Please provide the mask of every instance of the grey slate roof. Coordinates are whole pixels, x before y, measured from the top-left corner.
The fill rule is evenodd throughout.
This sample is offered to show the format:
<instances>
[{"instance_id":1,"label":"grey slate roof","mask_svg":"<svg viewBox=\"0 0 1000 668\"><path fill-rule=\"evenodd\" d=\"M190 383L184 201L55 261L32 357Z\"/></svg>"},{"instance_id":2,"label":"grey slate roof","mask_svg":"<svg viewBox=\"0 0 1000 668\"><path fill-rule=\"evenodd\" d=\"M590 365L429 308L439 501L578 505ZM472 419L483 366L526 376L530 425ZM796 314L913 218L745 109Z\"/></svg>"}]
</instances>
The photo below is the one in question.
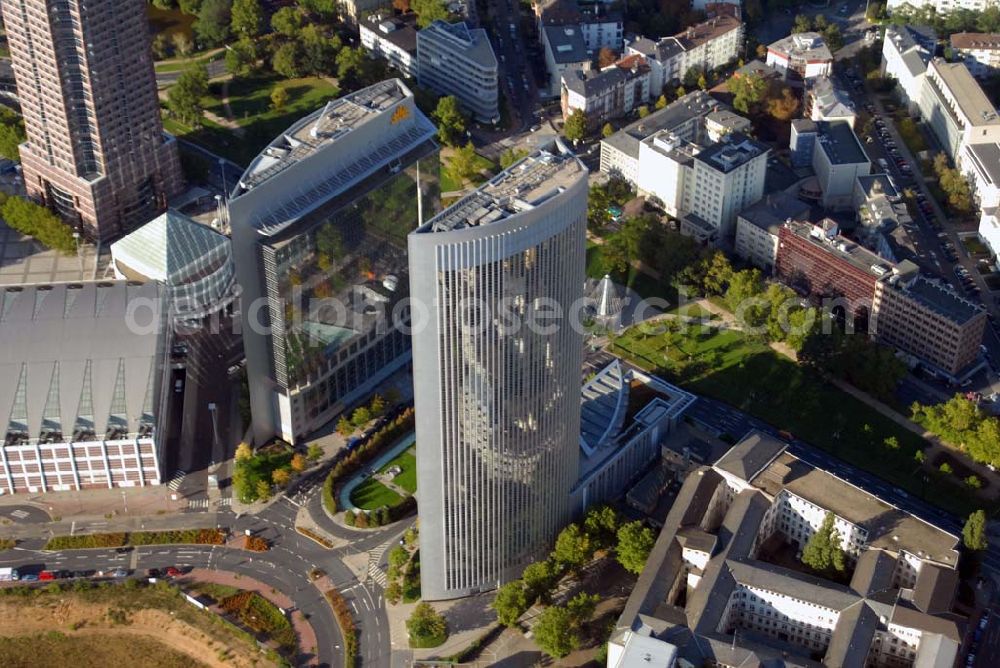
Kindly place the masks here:
<instances>
[{"instance_id":1,"label":"grey slate roof","mask_svg":"<svg viewBox=\"0 0 1000 668\"><path fill-rule=\"evenodd\" d=\"M841 668L865 668L867 657L871 647L873 635L879 624L878 614L865 602L858 601L841 613L839 617L824 658L824 663L829 666L837 666Z\"/></svg>"},{"instance_id":2,"label":"grey slate roof","mask_svg":"<svg viewBox=\"0 0 1000 668\"><path fill-rule=\"evenodd\" d=\"M862 599L846 588L821 578L810 576L761 561L742 561L730 560L728 566L737 582L744 585L779 593L800 600L837 611L842 611Z\"/></svg>"},{"instance_id":3,"label":"grey slate roof","mask_svg":"<svg viewBox=\"0 0 1000 668\"><path fill-rule=\"evenodd\" d=\"M753 431L747 435L735 445L716 463L715 467L738 477L742 480L749 482L787 448L787 444L782 441L762 432Z\"/></svg>"},{"instance_id":4,"label":"grey slate roof","mask_svg":"<svg viewBox=\"0 0 1000 668\"><path fill-rule=\"evenodd\" d=\"M905 289L907 293L925 307L961 325L977 316L983 312L981 307L951 291L931 282L922 276L917 276Z\"/></svg>"},{"instance_id":5,"label":"grey slate roof","mask_svg":"<svg viewBox=\"0 0 1000 668\"><path fill-rule=\"evenodd\" d=\"M604 70L593 70L585 71L576 69L566 73L563 77L563 81L567 89L586 98L590 98L623 82L627 77L627 72L617 67L611 67Z\"/></svg>"},{"instance_id":6,"label":"grey slate roof","mask_svg":"<svg viewBox=\"0 0 1000 668\"><path fill-rule=\"evenodd\" d=\"M892 578L897 562L896 558L882 550L870 549L864 551L857 560L850 584L851 589L860 595L866 597L876 592L891 588Z\"/></svg>"},{"instance_id":7,"label":"grey slate roof","mask_svg":"<svg viewBox=\"0 0 1000 668\"><path fill-rule=\"evenodd\" d=\"M818 139L823 149L832 164L842 165L847 164L858 164L871 161L850 125L847 121L834 121L830 122L822 121L818 123L819 135Z\"/></svg>"},{"instance_id":8,"label":"grey slate roof","mask_svg":"<svg viewBox=\"0 0 1000 668\"><path fill-rule=\"evenodd\" d=\"M983 143L979 144L971 144L967 145L967 150L976 166L981 171L985 174L994 186L1000 187L1000 143Z\"/></svg>"},{"instance_id":9,"label":"grey slate roof","mask_svg":"<svg viewBox=\"0 0 1000 668\"><path fill-rule=\"evenodd\" d=\"M957 570L942 568L932 564L925 564L919 572L913 592L912 601L917 608L926 613L931 614L950 612L952 607L959 579Z\"/></svg>"}]
</instances>

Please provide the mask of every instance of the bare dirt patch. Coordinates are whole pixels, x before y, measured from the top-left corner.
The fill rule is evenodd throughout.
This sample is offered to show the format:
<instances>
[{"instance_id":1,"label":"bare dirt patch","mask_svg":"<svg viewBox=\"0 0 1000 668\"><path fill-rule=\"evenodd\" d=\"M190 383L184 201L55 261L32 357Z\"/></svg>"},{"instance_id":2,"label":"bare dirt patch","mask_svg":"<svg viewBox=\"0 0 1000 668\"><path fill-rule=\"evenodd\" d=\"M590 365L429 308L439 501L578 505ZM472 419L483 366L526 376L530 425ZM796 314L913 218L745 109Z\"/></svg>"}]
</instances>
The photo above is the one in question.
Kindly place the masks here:
<instances>
[{"instance_id":1,"label":"bare dirt patch","mask_svg":"<svg viewBox=\"0 0 1000 668\"><path fill-rule=\"evenodd\" d=\"M168 593L149 589L126 591L119 587L83 592L40 593L25 597L8 595L0 598L0 619L4 619L0 639L0 651L5 668L13 666L49 666L62 664L60 657L66 657L66 664L75 666L139 665L157 668L172 668L176 666L245 667L274 665L253 646L205 613L195 609L181 599Z\"/></svg>"}]
</instances>

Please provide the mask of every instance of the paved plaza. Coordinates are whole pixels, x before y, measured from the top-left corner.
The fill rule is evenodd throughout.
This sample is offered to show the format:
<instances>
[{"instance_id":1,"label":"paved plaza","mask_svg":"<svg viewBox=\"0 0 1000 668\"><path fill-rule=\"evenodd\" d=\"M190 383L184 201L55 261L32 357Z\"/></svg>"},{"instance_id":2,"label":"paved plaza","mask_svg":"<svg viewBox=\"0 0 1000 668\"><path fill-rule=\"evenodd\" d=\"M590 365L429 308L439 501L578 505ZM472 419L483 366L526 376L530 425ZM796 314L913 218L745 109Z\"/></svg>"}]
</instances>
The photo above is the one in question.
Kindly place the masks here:
<instances>
[{"instance_id":1,"label":"paved plaza","mask_svg":"<svg viewBox=\"0 0 1000 668\"><path fill-rule=\"evenodd\" d=\"M98 257L95 247L82 242L79 254L65 255L57 251L46 249L33 239L10 228L0 220L0 285L15 285L78 281L102 278L110 260L110 252L105 248Z\"/></svg>"}]
</instances>

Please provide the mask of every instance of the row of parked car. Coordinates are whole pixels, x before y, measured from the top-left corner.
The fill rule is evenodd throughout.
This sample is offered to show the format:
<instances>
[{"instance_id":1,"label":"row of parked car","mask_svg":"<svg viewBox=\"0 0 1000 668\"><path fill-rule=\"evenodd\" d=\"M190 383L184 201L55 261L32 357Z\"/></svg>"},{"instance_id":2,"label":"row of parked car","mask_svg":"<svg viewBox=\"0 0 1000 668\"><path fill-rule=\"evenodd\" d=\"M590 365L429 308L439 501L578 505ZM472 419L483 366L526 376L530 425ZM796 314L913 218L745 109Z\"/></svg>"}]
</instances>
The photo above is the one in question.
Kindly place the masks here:
<instances>
[{"instance_id":1,"label":"row of parked car","mask_svg":"<svg viewBox=\"0 0 1000 668\"><path fill-rule=\"evenodd\" d=\"M970 645L969 652L966 657L965 665L969 668L975 665L976 659L976 653L979 647L979 643L981 640L989 623L991 614L989 610L982 615L974 632L972 643Z\"/></svg>"},{"instance_id":2,"label":"row of parked car","mask_svg":"<svg viewBox=\"0 0 1000 668\"><path fill-rule=\"evenodd\" d=\"M37 582L42 582L71 579L104 578L123 578L132 575L132 570L121 567L108 570L99 570L93 569L72 571L68 570L50 570L38 567L29 567L19 569L11 568L0 569L0 581ZM182 576L183 572L174 566L163 569L150 568L146 572L147 577L154 578L170 578Z\"/></svg>"}]
</instances>

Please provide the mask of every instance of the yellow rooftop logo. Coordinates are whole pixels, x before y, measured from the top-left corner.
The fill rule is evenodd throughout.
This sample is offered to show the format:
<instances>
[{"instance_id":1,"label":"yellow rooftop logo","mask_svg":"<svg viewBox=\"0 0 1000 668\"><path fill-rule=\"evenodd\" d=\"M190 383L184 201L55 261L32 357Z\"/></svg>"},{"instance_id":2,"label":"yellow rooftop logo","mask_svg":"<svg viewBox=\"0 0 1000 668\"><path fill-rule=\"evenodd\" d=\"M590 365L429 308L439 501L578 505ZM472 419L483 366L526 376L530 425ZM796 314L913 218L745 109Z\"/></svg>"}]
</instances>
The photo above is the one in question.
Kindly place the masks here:
<instances>
[{"instance_id":1,"label":"yellow rooftop logo","mask_svg":"<svg viewBox=\"0 0 1000 668\"><path fill-rule=\"evenodd\" d=\"M410 116L410 113L407 107L403 106L398 106L394 111L391 118L391 123L396 124Z\"/></svg>"}]
</instances>

